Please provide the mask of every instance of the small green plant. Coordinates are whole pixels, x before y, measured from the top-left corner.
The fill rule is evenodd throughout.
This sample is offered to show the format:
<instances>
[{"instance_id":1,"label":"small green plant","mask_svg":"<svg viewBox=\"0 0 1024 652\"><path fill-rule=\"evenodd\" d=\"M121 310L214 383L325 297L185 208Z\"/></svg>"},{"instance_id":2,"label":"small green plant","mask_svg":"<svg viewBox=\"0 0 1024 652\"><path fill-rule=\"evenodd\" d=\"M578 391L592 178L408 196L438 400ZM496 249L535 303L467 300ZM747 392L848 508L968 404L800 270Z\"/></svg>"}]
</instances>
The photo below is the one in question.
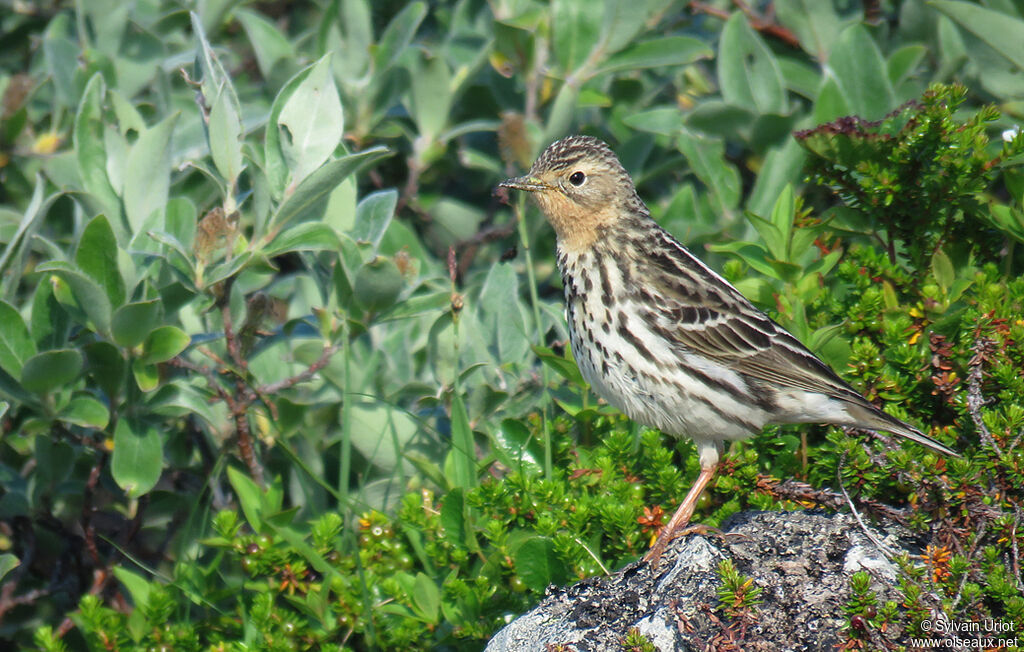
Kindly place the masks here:
<instances>
[{"instance_id":1,"label":"small green plant","mask_svg":"<svg viewBox=\"0 0 1024 652\"><path fill-rule=\"evenodd\" d=\"M1012 226L992 217L984 193L1007 165L1019 164L1024 148L1024 137L1020 134L995 144L989 140L990 124L1001 116L996 106L984 106L961 118L956 112L968 97L966 86L956 85L933 85L919 101L911 101L882 120L871 122L852 115L796 134L797 140L813 155L810 166L812 180L831 189L843 200L848 210L838 213L842 225L868 232L883 244L891 260L896 261L898 247L914 270L924 269L942 247L953 248L963 259L972 254L986 261L1000 260L1006 255L999 252L1006 231L1019 239L1022 233L1020 223ZM1021 190L1018 173L1011 173L1012 189ZM1018 206L1022 198L1018 191L1015 199Z\"/></svg>"},{"instance_id":2,"label":"small green plant","mask_svg":"<svg viewBox=\"0 0 1024 652\"><path fill-rule=\"evenodd\" d=\"M644 635L636 628L631 628L621 642L622 649L626 652L657 652L658 648L651 642L649 638Z\"/></svg>"},{"instance_id":3,"label":"small green plant","mask_svg":"<svg viewBox=\"0 0 1024 652\"><path fill-rule=\"evenodd\" d=\"M724 559L718 564L717 571L721 585L717 590L721 608L726 615L731 618L750 620L756 619L754 607L762 602L760 598L762 588L755 586L752 578L745 577L737 570L731 559Z\"/></svg>"},{"instance_id":4,"label":"small green plant","mask_svg":"<svg viewBox=\"0 0 1024 652\"><path fill-rule=\"evenodd\" d=\"M845 606L847 621L845 628L847 640L842 649L861 649L864 641L873 641L879 638L885 639L890 636L891 624L897 621L900 615L898 607L894 601L888 601L883 605L879 605L875 592L871 590L871 577L866 571L858 571L851 576L850 581L851 595Z\"/></svg>"}]
</instances>

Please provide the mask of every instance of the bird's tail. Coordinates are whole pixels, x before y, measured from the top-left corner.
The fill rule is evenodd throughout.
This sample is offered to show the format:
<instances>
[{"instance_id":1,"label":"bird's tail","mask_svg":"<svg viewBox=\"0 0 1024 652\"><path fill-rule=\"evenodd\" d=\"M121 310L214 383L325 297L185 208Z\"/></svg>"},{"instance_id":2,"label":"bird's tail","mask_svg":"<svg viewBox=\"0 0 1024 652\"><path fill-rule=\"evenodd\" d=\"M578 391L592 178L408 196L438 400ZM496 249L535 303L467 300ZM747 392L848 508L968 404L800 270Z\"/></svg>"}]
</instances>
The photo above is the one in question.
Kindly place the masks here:
<instances>
[{"instance_id":1,"label":"bird's tail","mask_svg":"<svg viewBox=\"0 0 1024 652\"><path fill-rule=\"evenodd\" d=\"M855 421L856 427L865 427L869 429L887 431L919 443L945 455L955 457L961 457L957 452L935 440L909 424L882 411L866 402L862 405L856 404L847 406L846 410Z\"/></svg>"}]
</instances>

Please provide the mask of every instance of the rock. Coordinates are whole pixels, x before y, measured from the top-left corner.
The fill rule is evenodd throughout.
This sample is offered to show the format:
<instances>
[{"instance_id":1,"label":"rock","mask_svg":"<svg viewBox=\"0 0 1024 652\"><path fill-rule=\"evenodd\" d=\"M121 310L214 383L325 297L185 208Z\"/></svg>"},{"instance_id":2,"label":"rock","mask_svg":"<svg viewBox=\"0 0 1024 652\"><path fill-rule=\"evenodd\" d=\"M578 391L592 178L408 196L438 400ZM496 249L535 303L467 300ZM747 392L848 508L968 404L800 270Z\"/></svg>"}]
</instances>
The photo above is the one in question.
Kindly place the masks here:
<instances>
[{"instance_id":1,"label":"rock","mask_svg":"<svg viewBox=\"0 0 1024 652\"><path fill-rule=\"evenodd\" d=\"M865 534L851 514L802 511L798 512L746 512L734 515L723 526L724 537L713 534L678 537L665 553L655 574L644 561L631 564L609 577L591 577L567 588L552 587L539 605L498 632L486 647L487 652L542 651L562 644L568 651L623 651L622 639L635 627L662 652L674 650L833 650L844 641L850 576L859 570L869 571L880 602L900 599L895 589L897 569ZM716 592L722 583L716 568L723 559L731 559L739 572L762 588L761 603L752 608L749 617L732 618L725 614ZM921 553L912 534L896 524L870 525L873 535L891 551ZM887 637L899 639L898 633L890 630Z\"/></svg>"}]
</instances>

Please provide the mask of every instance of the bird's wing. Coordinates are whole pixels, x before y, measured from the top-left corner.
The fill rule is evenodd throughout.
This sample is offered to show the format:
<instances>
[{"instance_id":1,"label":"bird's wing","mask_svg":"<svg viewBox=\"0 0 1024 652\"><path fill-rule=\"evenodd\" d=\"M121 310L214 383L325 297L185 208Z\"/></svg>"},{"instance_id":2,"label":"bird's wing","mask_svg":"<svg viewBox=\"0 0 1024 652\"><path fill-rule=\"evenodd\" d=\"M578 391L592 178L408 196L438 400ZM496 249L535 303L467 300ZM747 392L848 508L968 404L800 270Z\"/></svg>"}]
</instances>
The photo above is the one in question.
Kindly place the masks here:
<instances>
[{"instance_id":1,"label":"bird's wing","mask_svg":"<svg viewBox=\"0 0 1024 652\"><path fill-rule=\"evenodd\" d=\"M752 378L779 386L826 394L858 403L864 402L863 398L792 335L753 305L734 287L710 269L668 234L663 232L663 247L637 264L651 266L642 276L653 285L637 291L652 293L654 301L645 301L646 305L655 305L660 329L680 345Z\"/></svg>"},{"instance_id":2,"label":"bird's wing","mask_svg":"<svg viewBox=\"0 0 1024 652\"><path fill-rule=\"evenodd\" d=\"M959 456L956 452L921 432L916 428L878 409L858 393L787 331L750 303L737 289L711 270L659 227L661 246L631 263L639 266L650 265L641 274L649 288L635 288L642 295L648 292L654 296L640 297L645 306L655 306L653 314L657 331L676 342L683 350L700 354L750 378L774 385L823 394L846 402L852 422L862 427L885 430L910 439L949 456Z\"/></svg>"}]
</instances>

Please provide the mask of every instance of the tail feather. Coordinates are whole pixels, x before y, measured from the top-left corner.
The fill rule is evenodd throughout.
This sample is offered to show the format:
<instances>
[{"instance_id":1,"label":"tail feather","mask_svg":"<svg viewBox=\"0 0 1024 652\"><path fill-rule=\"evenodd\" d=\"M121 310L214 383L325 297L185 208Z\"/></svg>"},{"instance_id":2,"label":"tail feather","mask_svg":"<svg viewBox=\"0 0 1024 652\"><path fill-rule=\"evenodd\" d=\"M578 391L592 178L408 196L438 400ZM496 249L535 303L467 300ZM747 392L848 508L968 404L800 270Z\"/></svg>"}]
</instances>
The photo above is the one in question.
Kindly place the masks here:
<instances>
[{"instance_id":1,"label":"tail feather","mask_svg":"<svg viewBox=\"0 0 1024 652\"><path fill-rule=\"evenodd\" d=\"M863 405L855 404L847 406L847 411L853 419L852 425L869 429L886 431L906 438L928 447L947 456L962 457L959 453L935 440L909 424L895 417L884 412L865 401Z\"/></svg>"}]
</instances>

